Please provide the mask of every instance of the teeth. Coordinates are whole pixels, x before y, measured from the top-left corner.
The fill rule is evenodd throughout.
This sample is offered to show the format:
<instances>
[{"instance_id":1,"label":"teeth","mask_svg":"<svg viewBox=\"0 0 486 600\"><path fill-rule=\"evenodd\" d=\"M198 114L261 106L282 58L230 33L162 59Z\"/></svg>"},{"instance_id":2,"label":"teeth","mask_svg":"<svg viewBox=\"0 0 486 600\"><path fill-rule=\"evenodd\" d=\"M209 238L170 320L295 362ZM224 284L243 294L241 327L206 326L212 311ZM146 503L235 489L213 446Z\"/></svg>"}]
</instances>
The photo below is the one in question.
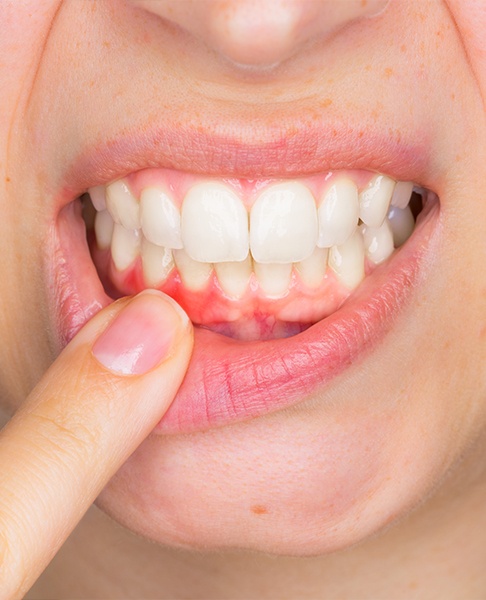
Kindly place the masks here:
<instances>
[{"instance_id":1,"label":"teeth","mask_svg":"<svg viewBox=\"0 0 486 600\"><path fill-rule=\"evenodd\" d=\"M139 204L124 181L120 180L108 185L106 193L106 202L107 208L116 224L120 224L126 229L130 229L135 230L140 228Z\"/></svg>"},{"instance_id":2,"label":"teeth","mask_svg":"<svg viewBox=\"0 0 486 600\"><path fill-rule=\"evenodd\" d=\"M329 252L328 264L336 274L339 280L347 287L351 289L355 288L363 279L365 274L364 269L364 248L362 236L358 231L357 231L342 245L332 247Z\"/></svg>"},{"instance_id":3,"label":"teeth","mask_svg":"<svg viewBox=\"0 0 486 600\"><path fill-rule=\"evenodd\" d=\"M96 186L88 189L88 193L90 197L92 203L95 209L100 212L106 210L106 189L104 185L99 185L101 186Z\"/></svg>"},{"instance_id":4,"label":"teeth","mask_svg":"<svg viewBox=\"0 0 486 600\"><path fill-rule=\"evenodd\" d=\"M99 249L104 250L110 247L114 228L114 223L111 216L107 210L104 210L95 214L94 228L97 244Z\"/></svg>"},{"instance_id":5,"label":"teeth","mask_svg":"<svg viewBox=\"0 0 486 600\"><path fill-rule=\"evenodd\" d=\"M190 291L197 291L205 288L213 271L211 264L195 261L183 250L177 249L179 250L174 250L174 261L179 271L182 282Z\"/></svg>"},{"instance_id":6,"label":"teeth","mask_svg":"<svg viewBox=\"0 0 486 600\"><path fill-rule=\"evenodd\" d=\"M272 263L287 264L304 260L311 255L317 242L318 225L314 198L308 188L297 182L288 182L271 186L264 191L256 201L252 208L250 218L250 247L254 260L260 263Z\"/></svg>"},{"instance_id":7,"label":"teeth","mask_svg":"<svg viewBox=\"0 0 486 600\"><path fill-rule=\"evenodd\" d=\"M366 188L359 195L359 206L360 210L359 215L361 220L367 225L371 227L379 227L383 222L388 210L395 185L395 181L390 178L383 175L378 175L373 177Z\"/></svg>"},{"instance_id":8,"label":"teeth","mask_svg":"<svg viewBox=\"0 0 486 600\"><path fill-rule=\"evenodd\" d=\"M141 238L139 230L128 230L115 222L111 244L111 253L113 262L118 271L122 271L129 267L139 255L140 252Z\"/></svg>"},{"instance_id":9,"label":"teeth","mask_svg":"<svg viewBox=\"0 0 486 600\"><path fill-rule=\"evenodd\" d=\"M318 209L319 229L319 236L317 245L322 248L328 248L334 245L339 245L345 242L352 234L355 230L358 223L359 213L358 191L356 185L351 181L347 179L340 179L333 184L326 193L323 200Z\"/></svg>"},{"instance_id":10,"label":"teeth","mask_svg":"<svg viewBox=\"0 0 486 600\"><path fill-rule=\"evenodd\" d=\"M206 182L194 186L185 197L182 208L182 237L184 248L189 256L193 259L203 263L238 261L244 261L249 252L248 215L242 202L227 186L213 182Z\"/></svg>"},{"instance_id":11,"label":"teeth","mask_svg":"<svg viewBox=\"0 0 486 600\"><path fill-rule=\"evenodd\" d=\"M264 293L269 297L278 298L287 294L289 288L292 270L292 264L262 264L254 261L254 271L260 286Z\"/></svg>"},{"instance_id":12,"label":"teeth","mask_svg":"<svg viewBox=\"0 0 486 600\"><path fill-rule=\"evenodd\" d=\"M171 250L154 244L144 239L142 243L142 262L144 278L146 284L151 287L159 287L165 280L174 266L174 263Z\"/></svg>"},{"instance_id":13,"label":"teeth","mask_svg":"<svg viewBox=\"0 0 486 600\"><path fill-rule=\"evenodd\" d=\"M404 209L408 204L410 200L413 190L414 185L413 182L397 182L393 193L391 201L391 205L399 208Z\"/></svg>"},{"instance_id":14,"label":"teeth","mask_svg":"<svg viewBox=\"0 0 486 600\"><path fill-rule=\"evenodd\" d=\"M366 255L374 264L380 264L390 256L394 249L394 244L392 231L387 219L383 223L379 228L375 228L364 225L361 228Z\"/></svg>"},{"instance_id":15,"label":"teeth","mask_svg":"<svg viewBox=\"0 0 486 600\"><path fill-rule=\"evenodd\" d=\"M242 297L247 289L253 268L251 257L250 254L244 261L238 262L228 262L216 263L214 267L221 287L228 296L238 299Z\"/></svg>"},{"instance_id":16,"label":"teeth","mask_svg":"<svg viewBox=\"0 0 486 600\"><path fill-rule=\"evenodd\" d=\"M329 251L328 248L316 248L311 256L303 261L296 263L295 266L303 283L308 287L313 289L320 286L324 278L327 266L328 255Z\"/></svg>"},{"instance_id":17,"label":"teeth","mask_svg":"<svg viewBox=\"0 0 486 600\"><path fill-rule=\"evenodd\" d=\"M388 213L388 218L393 235L394 243L395 247L399 247L408 240L414 229L415 225L413 214L408 206L403 209L392 206Z\"/></svg>"},{"instance_id":18,"label":"teeth","mask_svg":"<svg viewBox=\"0 0 486 600\"><path fill-rule=\"evenodd\" d=\"M145 237L154 244L168 248L177 249L183 248L181 233L181 220L179 210L169 196L159 189L153 187L144 189L141 195L140 204L140 216L141 224Z\"/></svg>"}]
</instances>

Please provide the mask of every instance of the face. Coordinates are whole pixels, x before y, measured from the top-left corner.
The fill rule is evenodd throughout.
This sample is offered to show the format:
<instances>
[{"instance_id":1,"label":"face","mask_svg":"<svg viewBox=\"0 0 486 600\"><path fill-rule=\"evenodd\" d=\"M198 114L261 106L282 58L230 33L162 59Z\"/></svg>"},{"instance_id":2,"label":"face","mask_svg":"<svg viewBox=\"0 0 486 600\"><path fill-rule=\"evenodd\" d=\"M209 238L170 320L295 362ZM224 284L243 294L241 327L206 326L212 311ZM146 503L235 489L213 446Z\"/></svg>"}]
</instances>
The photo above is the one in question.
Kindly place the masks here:
<instances>
[{"instance_id":1,"label":"face","mask_svg":"<svg viewBox=\"0 0 486 600\"><path fill-rule=\"evenodd\" d=\"M248 548L279 554L312 555L346 547L367 538L407 514L430 493L486 432L486 311L486 287L483 184L486 172L481 18L484 10L475 2L313 2L305 0L106 1L93 3L69 1L1 5L2 21L8 24L2 44L1 187L3 264L0 322L1 396L8 411L16 408L60 350L88 318L115 298L154 286L178 299L196 325L196 345L189 372L167 416L104 490L99 500L101 507L131 529L161 543L209 549Z\"/></svg>"}]
</instances>

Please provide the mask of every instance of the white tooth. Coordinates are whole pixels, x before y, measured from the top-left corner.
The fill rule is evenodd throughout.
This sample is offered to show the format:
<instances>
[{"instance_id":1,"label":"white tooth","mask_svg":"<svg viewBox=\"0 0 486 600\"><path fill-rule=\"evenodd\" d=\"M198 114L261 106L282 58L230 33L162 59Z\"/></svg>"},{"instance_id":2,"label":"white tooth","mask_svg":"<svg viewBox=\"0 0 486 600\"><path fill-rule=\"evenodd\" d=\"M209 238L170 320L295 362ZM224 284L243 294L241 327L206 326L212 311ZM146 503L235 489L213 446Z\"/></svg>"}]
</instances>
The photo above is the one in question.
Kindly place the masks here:
<instances>
[{"instance_id":1,"label":"white tooth","mask_svg":"<svg viewBox=\"0 0 486 600\"><path fill-rule=\"evenodd\" d=\"M154 244L143 238L142 245L142 259L143 273L145 282L148 286L157 287L161 285L167 278L174 265L174 263L171 250Z\"/></svg>"},{"instance_id":2,"label":"white tooth","mask_svg":"<svg viewBox=\"0 0 486 600\"><path fill-rule=\"evenodd\" d=\"M88 189L88 193L90 197L92 203L95 209L100 212L106 210L106 189L104 185L100 185Z\"/></svg>"},{"instance_id":3,"label":"white tooth","mask_svg":"<svg viewBox=\"0 0 486 600\"><path fill-rule=\"evenodd\" d=\"M178 249L173 252L175 263L179 271L181 279L185 287L192 291L198 291L205 288L209 281L213 270L211 264L195 261L183 250Z\"/></svg>"},{"instance_id":4,"label":"white tooth","mask_svg":"<svg viewBox=\"0 0 486 600\"><path fill-rule=\"evenodd\" d=\"M182 208L182 241L187 254L199 262L210 263L246 260L249 251L248 214L243 204L236 194L225 185L215 182L205 182L196 185L190 189L184 200Z\"/></svg>"},{"instance_id":5,"label":"white tooth","mask_svg":"<svg viewBox=\"0 0 486 600\"><path fill-rule=\"evenodd\" d=\"M382 223L387 213L390 203L395 184L395 180L383 175L376 175L370 181L367 186L359 195L359 199L360 211L359 216L364 223L372 227L379 227Z\"/></svg>"},{"instance_id":6,"label":"white tooth","mask_svg":"<svg viewBox=\"0 0 486 600\"><path fill-rule=\"evenodd\" d=\"M397 182L392 196L391 205L403 209L407 206L410 200L413 190L414 185L413 182L401 182Z\"/></svg>"},{"instance_id":7,"label":"white tooth","mask_svg":"<svg viewBox=\"0 0 486 600\"><path fill-rule=\"evenodd\" d=\"M181 217L178 209L169 196L163 191L155 187L151 187L143 190L141 194L140 203L140 214L141 224L145 237L154 244L168 248L177 249L183 248L181 233Z\"/></svg>"},{"instance_id":8,"label":"white tooth","mask_svg":"<svg viewBox=\"0 0 486 600\"><path fill-rule=\"evenodd\" d=\"M407 206L403 209L392 206L388 213L388 218L393 235L394 243L395 247L398 247L405 243L412 233L415 227L415 223L413 215L409 207Z\"/></svg>"},{"instance_id":9,"label":"white tooth","mask_svg":"<svg viewBox=\"0 0 486 600\"><path fill-rule=\"evenodd\" d=\"M122 225L125 228L135 230L140 228L139 204L131 192L128 186L122 179L108 185L106 193L106 205L115 222Z\"/></svg>"},{"instance_id":10,"label":"white tooth","mask_svg":"<svg viewBox=\"0 0 486 600\"><path fill-rule=\"evenodd\" d=\"M127 230L122 226L115 223L111 245L111 253L113 261L117 270L122 271L129 267L136 259L140 255L141 235L139 230Z\"/></svg>"},{"instance_id":11,"label":"white tooth","mask_svg":"<svg viewBox=\"0 0 486 600\"><path fill-rule=\"evenodd\" d=\"M319 229L319 236L317 245L322 248L342 244L351 236L357 227L359 216L359 212L358 191L356 185L350 180L342 178L336 181L327 191L318 209Z\"/></svg>"},{"instance_id":12,"label":"white tooth","mask_svg":"<svg viewBox=\"0 0 486 600\"><path fill-rule=\"evenodd\" d=\"M290 283L292 268L292 264L263 264L254 262L254 271L260 286L263 291L267 296L277 298L287 294Z\"/></svg>"},{"instance_id":13,"label":"white tooth","mask_svg":"<svg viewBox=\"0 0 486 600\"><path fill-rule=\"evenodd\" d=\"M96 213L94 224L94 228L97 245L101 251L110 247L114 228L114 223L111 216L107 210L104 210Z\"/></svg>"},{"instance_id":14,"label":"white tooth","mask_svg":"<svg viewBox=\"0 0 486 600\"><path fill-rule=\"evenodd\" d=\"M370 227L365 225L361 226L361 230L366 254L371 261L376 264L380 264L390 256L394 249L393 234L387 218L382 225L378 228Z\"/></svg>"},{"instance_id":15,"label":"white tooth","mask_svg":"<svg viewBox=\"0 0 486 600\"><path fill-rule=\"evenodd\" d=\"M216 263L214 266L220 285L223 290L228 296L239 299L243 296L248 286L252 270L252 262L251 257L249 254L245 261L237 262L228 262Z\"/></svg>"},{"instance_id":16,"label":"white tooth","mask_svg":"<svg viewBox=\"0 0 486 600\"><path fill-rule=\"evenodd\" d=\"M315 201L309 189L298 182L288 182L274 185L266 189L255 202L251 210L250 219L250 248L254 259L260 263L285 264L302 261L311 255L316 245L318 231L317 214Z\"/></svg>"},{"instance_id":17,"label":"white tooth","mask_svg":"<svg viewBox=\"0 0 486 600\"><path fill-rule=\"evenodd\" d=\"M328 248L316 248L311 256L295 265L303 283L310 288L316 288L320 286L324 278L327 266L328 252L329 252Z\"/></svg>"},{"instance_id":18,"label":"white tooth","mask_svg":"<svg viewBox=\"0 0 486 600\"><path fill-rule=\"evenodd\" d=\"M361 232L357 231L342 245L332 247L329 252L328 264L334 271L341 282L347 287L351 289L355 288L363 279L365 275L364 268L364 246Z\"/></svg>"}]
</instances>

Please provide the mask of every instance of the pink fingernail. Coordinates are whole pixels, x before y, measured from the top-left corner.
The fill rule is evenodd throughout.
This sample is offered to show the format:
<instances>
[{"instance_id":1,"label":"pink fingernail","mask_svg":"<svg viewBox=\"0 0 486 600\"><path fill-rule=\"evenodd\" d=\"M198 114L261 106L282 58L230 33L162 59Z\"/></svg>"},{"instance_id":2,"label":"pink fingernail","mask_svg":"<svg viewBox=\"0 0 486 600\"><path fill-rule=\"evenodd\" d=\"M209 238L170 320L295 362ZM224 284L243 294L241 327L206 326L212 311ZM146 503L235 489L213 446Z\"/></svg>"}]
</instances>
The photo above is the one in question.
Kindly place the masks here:
<instances>
[{"instance_id":1,"label":"pink fingernail","mask_svg":"<svg viewBox=\"0 0 486 600\"><path fill-rule=\"evenodd\" d=\"M187 319L181 308L171 299L159 293L149 292L144 292L129 302L115 318L94 344L92 352L98 361L114 373L122 375L138 375L148 372L160 363L169 354L177 333Z\"/></svg>"}]
</instances>

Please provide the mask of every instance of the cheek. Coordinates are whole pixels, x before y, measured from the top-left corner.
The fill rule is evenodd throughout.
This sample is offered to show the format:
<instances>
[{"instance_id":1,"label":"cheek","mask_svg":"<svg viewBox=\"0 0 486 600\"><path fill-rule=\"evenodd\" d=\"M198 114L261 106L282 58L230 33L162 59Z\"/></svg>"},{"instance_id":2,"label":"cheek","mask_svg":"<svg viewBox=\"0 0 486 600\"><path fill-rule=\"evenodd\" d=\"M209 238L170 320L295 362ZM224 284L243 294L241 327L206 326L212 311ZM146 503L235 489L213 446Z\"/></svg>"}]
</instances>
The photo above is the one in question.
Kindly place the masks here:
<instances>
[{"instance_id":1,"label":"cheek","mask_svg":"<svg viewBox=\"0 0 486 600\"><path fill-rule=\"evenodd\" d=\"M423 442L421 432L416 433L393 411L330 410L323 414L322 408L301 414L279 415L237 427L179 438L152 437L138 450L105 490L100 499L101 507L131 529L159 542L206 549L247 548L278 554L310 555L328 552L356 543L386 525L404 511L415 505L427 486L436 480L434 473L437 466L424 458L430 451Z\"/></svg>"}]
</instances>

